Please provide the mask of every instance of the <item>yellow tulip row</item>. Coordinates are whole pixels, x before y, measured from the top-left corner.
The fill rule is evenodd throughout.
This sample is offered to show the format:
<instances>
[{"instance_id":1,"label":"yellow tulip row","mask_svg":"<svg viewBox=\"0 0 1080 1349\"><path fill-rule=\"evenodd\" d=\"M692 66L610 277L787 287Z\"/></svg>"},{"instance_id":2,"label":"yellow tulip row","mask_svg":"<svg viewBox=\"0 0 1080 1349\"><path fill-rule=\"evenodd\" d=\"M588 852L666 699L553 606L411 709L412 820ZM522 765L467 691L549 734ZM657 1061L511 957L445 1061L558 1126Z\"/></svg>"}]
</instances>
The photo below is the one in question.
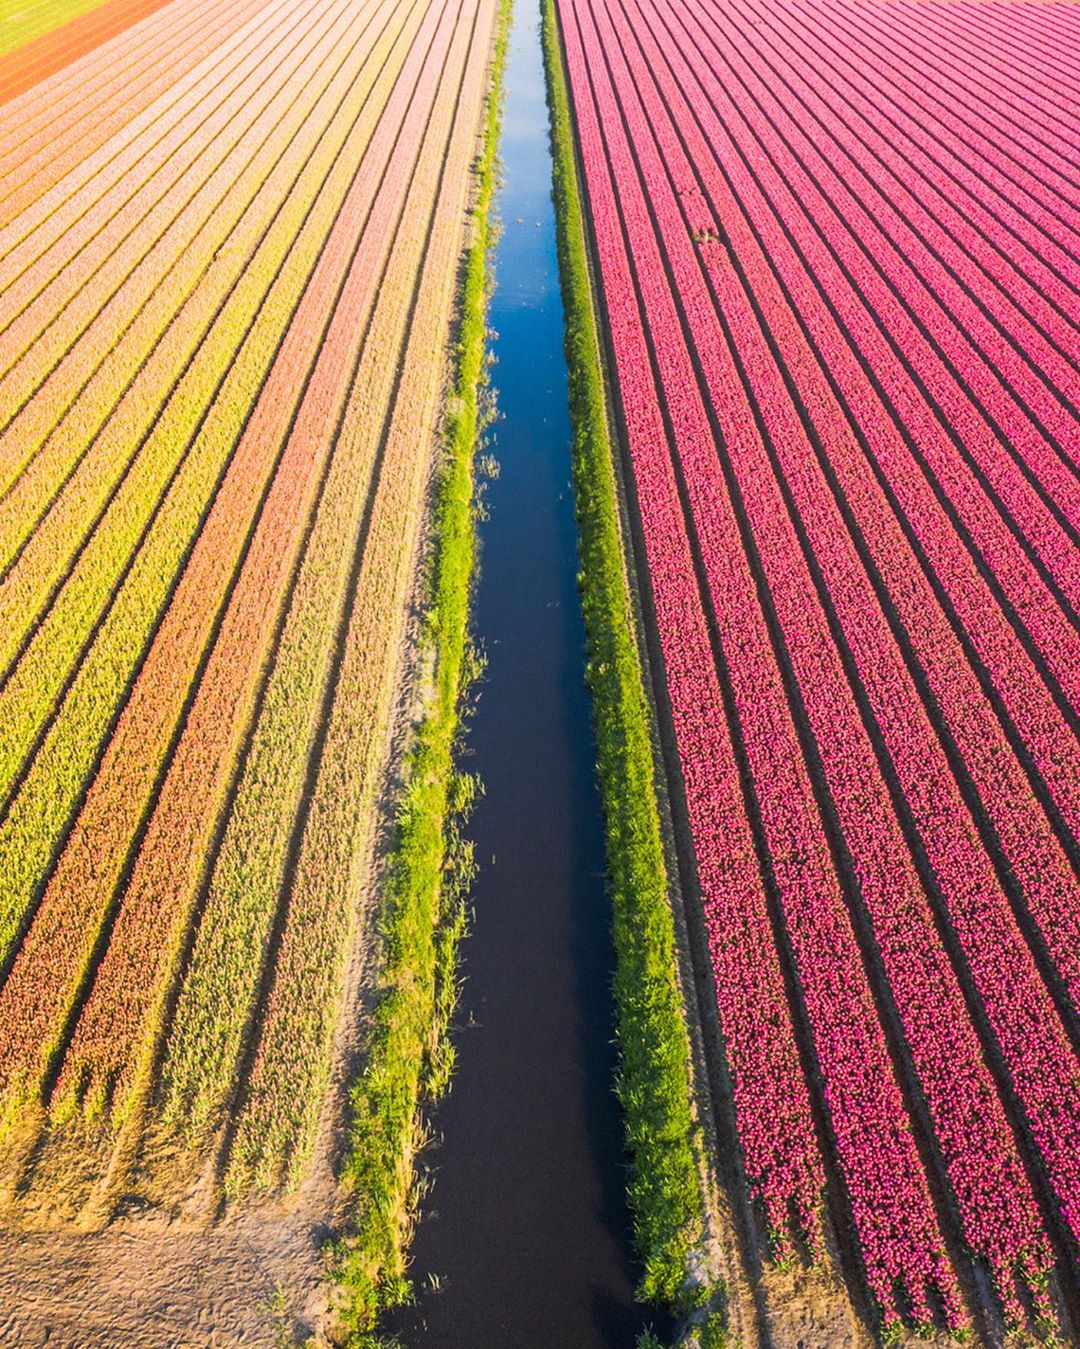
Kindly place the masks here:
<instances>
[{"instance_id":1,"label":"yellow tulip row","mask_svg":"<svg viewBox=\"0 0 1080 1349\"><path fill-rule=\"evenodd\" d=\"M303 617L334 604L329 568L354 549L342 498L362 497L371 455L348 453L348 438L337 435L354 368L376 296L394 293L385 263L414 222L402 214L409 173L431 112L430 71L440 65L453 24L453 5L446 5L442 24L433 23L442 6L432 5L372 141L373 161L388 165L357 246L355 231L342 231L343 252L351 259L332 308L321 302L297 313L290 332L314 339L315 362L294 415L283 423L272 402L269 415L247 429L271 444L287 433L281 460L185 719L183 731L156 797L108 947L79 1020L53 1099L62 1111L77 1096L92 1113L106 1107L115 1123L122 1120L143 1091L161 1027L161 1014L213 840L268 667L286 679L294 711L301 692L285 662L297 656L291 640L283 647L278 636L282 623L292 639L298 603ZM282 358L272 374L290 394L297 380L294 360ZM258 947L242 952L229 942L233 960L258 958ZM295 726L283 751L294 748ZM318 678L318 669L295 672ZM269 816L255 824L265 831Z\"/></svg>"},{"instance_id":2,"label":"yellow tulip row","mask_svg":"<svg viewBox=\"0 0 1080 1349\"><path fill-rule=\"evenodd\" d=\"M385 75L374 98L372 87L400 28L396 22L376 31L359 73L354 60L334 81L304 133L265 184L239 234L242 268L222 259L220 281L211 269L176 313L163 345L189 346L192 329L197 343L170 389L174 362L149 361L141 370L52 509L31 536L13 568L0 584L0 670L22 652L0 697L0 796L7 791L121 579L135 548L159 543L173 562L156 568L160 588L174 573L180 555L175 529L162 535L155 518L191 482L202 511L218 474L189 451L209 396L229 370L237 350L264 303L267 287L289 257L288 267L297 277L314 262L319 222L332 219L330 204L310 222L310 206L329 173L333 189L326 201L341 201L351 158L339 156L346 138L354 149L367 143L391 83ZM302 226L307 250L288 254ZM278 332L290 311L275 305ZM218 453L224 454L227 440L216 438Z\"/></svg>"},{"instance_id":3,"label":"yellow tulip row","mask_svg":"<svg viewBox=\"0 0 1080 1349\"><path fill-rule=\"evenodd\" d=\"M373 833L434 451L454 296L495 23L495 0L272 0L264 7L213 0L198 11L227 10L213 51L177 16L146 22L160 48L134 34L112 45L138 90L127 116L105 57L84 60L87 112L60 78L20 98L22 131L0 118L0 1134L40 1100L55 1130L73 1116L101 1119L107 1134L156 1119L198 1151L232 1112L229 1192L295 1181L310 1149L330 1072Z\"/></svg>"},{"instance_id":4,"label":"yellow tulip row","mask_svg":"<svg viewBox=\"0 0 1080 1349\"><path fill-rule=\"evenodd\" d=\"M469 184L469 164L475 150L496 9L495 0L463 4L457 39L468 52L453 131L441 171L419 181L439 196L428 236L404 241L406 274L415 277L407 342L400 356L369 529L359 567L355 597L343 636L332 706L297 859L251 1075L244 1092L229 1163L226 1187L233 1193L297 1183L311 1151L330 1070L362 880L369 857L378 766L384 754L389 706L394 683L393 654L401 640L416 537L430 464L421 448L432 440L445 369L432 355L445 350ZM370 414L362 408L351 434L370 435Z\"/></svg>"},{"instance_id":5,"label":"yellow tulip row","mask_svg":"<svg viewBox=\"0 0 1080 1349\"><path fill-rule=\"evenodd\" d=\"M394 157L395 191L408 193L351 384L324 493L293 596L245 767L227 826L178 1007L163 1074L166 1116L196 1138L230 1098L245 1032L252 1019L275 915L292 878L288 874L295 820L301 816L318 766L327 701L335 689L339 633L348 620L356 569L364 576L379 515L380 448L427 232L433 226L434 192L461 77L467 34L452 5L444 13L442 42L432 50L420 87L429 97L415 99L409 115L417 124L410 149L419 152L409 182L401 146ZM387 634L402 610L387 604L371 630L379 652L369 671L371 687L360 695L360 705L372 719L380 700L372 695L393 665L394 642ZM408 516L391 521L405 568L411 563L413 522Z\"/></svg>"},{"instance_id":6,"label":"yellow tulip row","mask_svg":"<svg viewBox=\"0 0 1080 1349\"><path fill-rule=\"evenodd\" d=\"M373 84L366 106L367 83L359 86L345 142L331 142L333 164L320 189L317 176L302 176L275 233L269 235L245 273L233 307L223 314L158 421L149 452L166 453L170 444L191 442L178 475L135 553L125 556L128 535L120 519L104 518L88 541L81 566L44 622L0 698L0 723L11 740L33 746L41 725L45 735L29 766L4 764L9 789L13 774L23 773L0 828L0 960L10 951L97 757L118 703L122 700L210 505L223 495L233 510L251 513L273 461L250 452L245 461L236 446L304 289L320 257L394 81L390 68ZM65 634L88 627L93 638L73 671L63 645ZM102 615L94 578L103 570L111 587L118 567L123 578ZM36 699L41 689L60 701L43 723ZM385 59L402 27L398 23L385 36L380 55ZM230 496L232 481L250 483L247 497ZM193 673L200 649L195 646L187 668ZM248 517L236 514L238 530Z\"/></svg>"}]
</instances>

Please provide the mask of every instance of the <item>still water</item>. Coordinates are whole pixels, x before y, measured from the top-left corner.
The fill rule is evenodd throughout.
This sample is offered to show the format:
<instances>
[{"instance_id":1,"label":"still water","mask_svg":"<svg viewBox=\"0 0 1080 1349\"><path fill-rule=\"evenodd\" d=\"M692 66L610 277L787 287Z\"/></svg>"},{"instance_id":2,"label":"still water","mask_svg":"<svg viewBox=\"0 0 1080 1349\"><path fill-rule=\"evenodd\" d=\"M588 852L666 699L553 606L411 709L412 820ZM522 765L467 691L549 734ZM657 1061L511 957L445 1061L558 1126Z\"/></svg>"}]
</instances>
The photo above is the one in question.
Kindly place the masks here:
<instances>
[{"instance_id":1,"label":"still water","mask_svg":"<svg viewBox=\"0 0 1080 1349\"><path fill-rule=\"evenodd\" d=\"M517 0L509 57L502 145L504 184L497 199L504 230L495 257L497 290L491 307L499 413L495 434L500 474L489 490L490 519L482 527L482 570L476 598L476 627L490 661L470 730L470 766L480 772L486 791L470 825L482 871L476 887L473 930L463 947L464 987L456 1036L458 1067L451 1093L433 1120L442 1142L426 1156L436 1175L413 1246L417 1305L396 1315L390 1325L409 1349L630 1349L640 1329L658 1319L633 1304L634 1264L624 1186L621 1122L612 1089L614 1065L609 916L603 881L603 839L588 695L584 681L584 633L578 597L562 308L558 279L539 9L536 0Z\"/></svg>"}]
</instances>

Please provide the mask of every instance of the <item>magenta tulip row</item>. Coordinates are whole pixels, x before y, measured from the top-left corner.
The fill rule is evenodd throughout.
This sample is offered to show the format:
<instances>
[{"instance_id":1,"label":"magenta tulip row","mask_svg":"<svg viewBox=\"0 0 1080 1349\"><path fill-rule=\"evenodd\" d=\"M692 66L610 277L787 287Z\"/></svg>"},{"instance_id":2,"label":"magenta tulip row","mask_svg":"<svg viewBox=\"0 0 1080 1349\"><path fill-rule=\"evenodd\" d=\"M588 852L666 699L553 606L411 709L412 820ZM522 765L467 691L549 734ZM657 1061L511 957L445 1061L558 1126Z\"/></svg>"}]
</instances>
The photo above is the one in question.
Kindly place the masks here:
<instances>
[{"instance_id":1,"label":"magenta tulip row","mask_svg":"<svg viewBox=\"0 0 1080 1349\"><path fill-rule=\"evenodd\" d=\"M1068 610L1080 590L1077 556L1077 378L1061 344L1074 330L1072 278L1050 244L1062 231L1049 167L1066 153L1037 90L1015 93L1049 120L1026 122L1020 142L1033 163L1014 179L1029 234L1009 236L992 190L964 227L939 181L956 139L989 183L1012 162L998 144L1004 117L979 121L978 82L959 39L945 66L970 72L938 102L840 68L848 52L901 25L926 38L905 5L829 10L830 55L816 52L819 6L736 0L561 0L560 13L627 446L693 837L743 1162L781 1255L800 1231L818 1248L825 1150L843 1189L831 1207L854 1226L868 1283L886 1318L966 1320L944 1233L986 1263L1008 1320L1047 1315L1051 1251L1033 1182L1068 1240L1080 1237L1080 1078L1066 1023L1077 996L1080 902L1074 867L1080 779L1075 733L1080 653ZM921 157L892 130L902 116L935 146ZM1040 267L1055 272L1057 291L1042 287Z\"/></svg>"}]
</instances>

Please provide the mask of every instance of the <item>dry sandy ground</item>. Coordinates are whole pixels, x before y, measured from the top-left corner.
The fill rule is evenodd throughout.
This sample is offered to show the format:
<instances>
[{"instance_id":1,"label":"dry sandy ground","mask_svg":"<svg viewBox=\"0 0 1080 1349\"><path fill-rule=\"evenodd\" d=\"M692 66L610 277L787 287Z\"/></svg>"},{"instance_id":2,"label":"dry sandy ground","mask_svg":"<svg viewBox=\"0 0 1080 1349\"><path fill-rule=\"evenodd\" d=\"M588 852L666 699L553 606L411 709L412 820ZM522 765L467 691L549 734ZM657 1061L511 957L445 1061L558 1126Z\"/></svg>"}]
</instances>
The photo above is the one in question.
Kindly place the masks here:
<instances>
[{"instance_id":1,"label":"dry sandy ground","mask_svg":"<svg viewBox=\"0 0 1080 1349\"><path fill-rule=\"evenodd\" d=\"M322 1248L330 1232L336 1197L332 1160L342 1127L343 1080L361 1020L366 951L358 949L351 969L349 1033L342 1033L338 1057L338 1078L329 1094L311 1168L297 1192L284 1200L244 1206L221 1217L213 1158L160 1208L139 1197L148 1189L131 1176L119 1217L97 1230L81 1230L54 1207L56 1188L45 1183L0 1209L0 1348L46 1345L66 1349L191 1349L213 1346L273 1346L307 1341L322 1345L328 1293Z\"/></svg>"},{"instance_id":2,"label":"dry sandy ground","mask_svg":"<svg viewBox=\"0 0 1080 1349\"><path fill-rule=\"evenodd\" d=\"M402 767L430 693L430 670L421 658L420 631L424 595L422 562L428 548L434 478L415 555L412 588L395 657L395 697L386 732L381 783L372 825L370 869L357 898L356 937L345 982L333 1072L308 1173L296 1192L282 1200L223 1211L217 1175L221 1157L207 1156L198 1175L158 1154L142 1157L135 1167L150 1172L147 1184L127 1173L109 1187L102 1215L112 1206L120 1215L104 1225L100 1218L71 1222L86 1194L85 1176L73 1179L58 1208L66 1155L39 1160L37 1187L6 1164L0 1172L0 1349L209 1349L230 1346L328 1345L329 1295L323 1248L342 1216L334 1166L344 1137L347 1088L361 1052L375 966L373 917L392 836L393 812L402 788Z\"/></svg>"},{"instance_id":3,"label":"dry sandy ground","mask_svg":"<svg viewBox=\"0 0 1080 1349\"><path fill-rule=\"evenodd\" d=\"M274 1346L285 1323L294 1333L317 1326L325 1304L320 1258L311 1223L284 1215L278 1221L248 1220L215 1231L183 1232L164 1227L152 1232L138 1225L117 1225L105 1233L81 1235L3 1231L4 1269L0 1284L0 1345L116 1349L243 1345ZM287 1316L279 1314L283 1301L287 1302Z\"/></svg>"},{"instance_id":4,"label":"dry sandy ground","mask_svg":"<svg viewBox=\"0 0 1080 1349\"><path fill-rule=\"evenodd\" d=\"M152 1154L110 1190L109 1201L120 1214L106 1225L85 1216L94 1206L82 1204L81 1222L71 1222L87 1192L83 1177L71 1181L65 1207L58 1207L65 1156L37 1161L38 1185L11 1174L0 1177L0 1349L47 1346L51 1349L213 1349L226 1346L326 1345L329 1291L322 1250L341 1212L334 1165L344 1133L346 1094L363 1039L373 968L372 916L391 835L392 804L399 794L401 764L423 705L423 670L418 659L419 567L400 650L397 704L389 726L369 874L358 898L357 937L347 976L332 1077L308 1174L294 1195L222 1212L216 1170L221 1157L209 1156L198 1175ZM141 1184L138 1170L149 1172Z\"/></svg>"}]
</instances>

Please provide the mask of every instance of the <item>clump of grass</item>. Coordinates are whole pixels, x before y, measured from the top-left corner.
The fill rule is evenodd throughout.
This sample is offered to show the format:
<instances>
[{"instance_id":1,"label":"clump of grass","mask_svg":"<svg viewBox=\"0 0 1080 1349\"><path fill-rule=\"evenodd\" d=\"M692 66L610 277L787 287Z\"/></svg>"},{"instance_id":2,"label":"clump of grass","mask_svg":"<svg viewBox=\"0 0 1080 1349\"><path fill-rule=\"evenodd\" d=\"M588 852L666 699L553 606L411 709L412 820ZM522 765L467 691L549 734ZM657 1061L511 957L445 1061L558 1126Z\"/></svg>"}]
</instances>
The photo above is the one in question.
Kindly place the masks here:
<instances>
[{"instance_id":1,"label":"clump of grass","mask_svg":"<svg viewBox=\"0 0 1080 1349\"><path fill-rule=\"evenodd\" d=\"M421 1107L424 1097L445 1089L454 1063L444 1037L456 996L456 948L466 923L466 898L473 871L472 852L459 827L479 788L474 778L454 769L463 695L479 671L479 659L469 639L469 613L476 558L474 456L490 403L486 396L489 253L495 228L489 214L496 182L501 99L512 0L501 0L472 219L472 235L465 259L452 393L447 401L445 462L437 489L423 644L433 661L433 690L409 757L383 898L379 932L384 946L380 998L375 1009L363 1069L350 1094L350 1123L341 1179L354 1199L350 1229L330 1252L341 1330L353 1349L387 1343L373 1333L381 1311L409 1300L406 1254L416 1196L413 1163L424 1137Z\"/></svg>"},{"instance_id":2,"label":"clump of grass","mask_svg":"<svg viewBox=\"0 0 1080 1349\"><path fill-rule=\"evenodd\" d=\"M685 1310L705 1297L705 1290L688 1287L689 1256L702 1231L703 1199L695 1155L689 1048L677 978L674 924L669 902L650 723L634 616L624 568L608 414L592 295L568 93L554 0L544 0L544 44L552 132L558 249L565 311L582 593L589 652L588 676L594 707L617 962L615 985L620 1063L617 1088L624 1115L630 1161L628 1191L644 1271L638 1296Z\"/></svg>"}]
</instances>

